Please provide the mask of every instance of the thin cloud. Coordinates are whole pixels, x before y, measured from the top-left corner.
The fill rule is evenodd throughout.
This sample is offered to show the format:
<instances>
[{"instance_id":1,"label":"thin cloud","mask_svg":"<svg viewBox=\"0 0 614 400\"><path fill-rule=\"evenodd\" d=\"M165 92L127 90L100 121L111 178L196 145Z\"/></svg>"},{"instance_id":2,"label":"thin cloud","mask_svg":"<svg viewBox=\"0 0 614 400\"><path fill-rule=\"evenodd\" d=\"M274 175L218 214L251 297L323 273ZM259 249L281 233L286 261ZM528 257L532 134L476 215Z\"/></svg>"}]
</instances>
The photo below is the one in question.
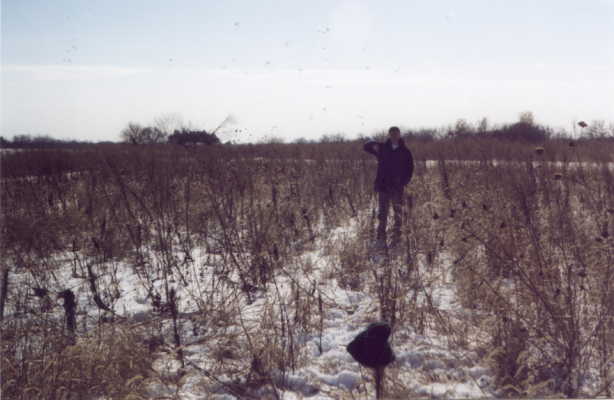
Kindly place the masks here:
<instances>
[{"instance_id":1,"label":"thin cloud","mask_svg":"<svg viewBox=\"0 0 614 400\"><path fill-rule=\"evenodd\" d=\"M149 68L140 68L106 65L5 65L3 68L3 73L8 74L12 73L23 74L28 74L32 79L49 81L83 79L125 77L153 71Z\"/></svg>"}]
</instances>

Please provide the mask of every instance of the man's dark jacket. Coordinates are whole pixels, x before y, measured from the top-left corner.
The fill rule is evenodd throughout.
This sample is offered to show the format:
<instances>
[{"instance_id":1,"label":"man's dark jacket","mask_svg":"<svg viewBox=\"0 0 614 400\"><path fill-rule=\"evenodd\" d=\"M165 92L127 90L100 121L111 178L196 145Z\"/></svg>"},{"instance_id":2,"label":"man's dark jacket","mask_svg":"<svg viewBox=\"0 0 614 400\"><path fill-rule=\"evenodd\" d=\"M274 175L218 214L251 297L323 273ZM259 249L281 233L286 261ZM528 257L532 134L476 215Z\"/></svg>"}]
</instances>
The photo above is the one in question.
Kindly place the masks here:
<instances>
[{"instance_id":1,"label":"man's dark jacket","mask_svg":"<svg viewBox=\"0 0 614 400\"><path fill-rule=\"evenodd\" d=\"M399 145L394 151L390 139L384 143L380 143L373 141L367 142L364 146L365 151L376 156L378 161L377 173L374 186L377 192L399 190L409 183L412 177L414 168L413 156L410 151L405 145L402 139L399 140ZM374 147L375 144L379 145L379 151L376 151Z\"/></svg>"}]
</instances>

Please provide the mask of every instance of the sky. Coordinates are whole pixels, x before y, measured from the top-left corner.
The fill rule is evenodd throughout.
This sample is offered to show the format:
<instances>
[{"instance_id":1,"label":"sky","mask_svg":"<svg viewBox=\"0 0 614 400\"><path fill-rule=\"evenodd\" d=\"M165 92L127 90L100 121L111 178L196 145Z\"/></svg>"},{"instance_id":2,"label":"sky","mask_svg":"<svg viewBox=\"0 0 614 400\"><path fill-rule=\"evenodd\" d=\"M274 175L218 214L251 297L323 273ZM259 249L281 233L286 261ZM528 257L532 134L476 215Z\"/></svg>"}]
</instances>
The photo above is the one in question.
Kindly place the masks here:
<instances>
[{"instance_id":1,"label":"sky","mask_svg":"<svg viewBox=\"0 0 614 400\"><path fill-rule=\"evenodd\" d=\"M574 121L614 120L614 0L429 0L352 1L348 0L240 0L102 0L1 0L1 135L7 138L24 134L93 141L119 140L121 130L131 122L149 126L161 120L196 129L212 130L225 120L229 121L218 132L222 140L255 141L265 138L316 139L325 134L370 135L395 124L404 128L443 127L461 118L473 123L484 117L492 124L516 122L521 112L532 111L538 123L570 130Z\"/></svg>"}]
</instances>

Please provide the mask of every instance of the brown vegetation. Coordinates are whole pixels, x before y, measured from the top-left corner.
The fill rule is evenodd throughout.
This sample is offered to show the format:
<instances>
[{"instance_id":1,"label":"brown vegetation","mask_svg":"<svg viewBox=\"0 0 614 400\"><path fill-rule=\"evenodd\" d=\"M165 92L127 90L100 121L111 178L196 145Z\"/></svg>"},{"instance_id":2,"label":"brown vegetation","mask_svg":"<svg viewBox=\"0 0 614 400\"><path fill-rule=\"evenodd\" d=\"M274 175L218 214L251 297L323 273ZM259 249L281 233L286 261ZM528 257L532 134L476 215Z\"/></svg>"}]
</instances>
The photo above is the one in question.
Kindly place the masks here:
<instances>
[{"instance_id":1,"label":"brown vegetation","mask_svg":"<svg viewBox=\"0 0 614 400\"><path fill-rule=\"evenodd\" d=\"M307 356L299 337L322 334L324 316L331 300L321 294L317 280L305 285L315 266L295 258L352 217L358 225L357 236L332 244L325 250L338 257L328 276L344 288L367 291L378 299L380 313L400 334L409 327L424 331L436 328L455 348L478 346L496 373L501 393L516 396L562 394L572 397L582 392L588 368L599 371L600 390L590 395L612 394L613 318L614 255L612 249L614 182L612 140L586 140L570 148L568 140L546 140L537 155L534 144L471 136L408 142L418 162L407 205L401 257L377 271L364 262L372 225L374 164L354 141L202 147L109 145L69 151L28 151L2 158L2 396L12 398L61 398L97 394L118 398L137 398L153 380L167 381L150 367L156 351L170 351L179 363L175 384L192 366L202 373L204 390L221 390L245 397L263 393L274 398L280 389L291 387L284 374L305 364ZM127 267L138 277L135 285L147 292L148 311L143 321L128 318L116 307L123 295L118 281ZM464 320L438 309L432 298L433 279L452 280L464 305L475 312ZM216 348L205 367L192 365L183 350L192 335ZM69 288L78 295L74 343L56 297ZM239 307L255 303L258 293L268 293L257 320L244 320ZM289 297L280 288L282 278L292 282ZM418 264L442 275L425 275ZM247 350L240 357L232 351L238 347ZM235 380L232 384L217 378L222 375ZM393 385L401 397L405 386ZM70 264L71 276L61 273ZM445 269L446 259L451 259L451 270Z\"/></svg>"}]
</instances>

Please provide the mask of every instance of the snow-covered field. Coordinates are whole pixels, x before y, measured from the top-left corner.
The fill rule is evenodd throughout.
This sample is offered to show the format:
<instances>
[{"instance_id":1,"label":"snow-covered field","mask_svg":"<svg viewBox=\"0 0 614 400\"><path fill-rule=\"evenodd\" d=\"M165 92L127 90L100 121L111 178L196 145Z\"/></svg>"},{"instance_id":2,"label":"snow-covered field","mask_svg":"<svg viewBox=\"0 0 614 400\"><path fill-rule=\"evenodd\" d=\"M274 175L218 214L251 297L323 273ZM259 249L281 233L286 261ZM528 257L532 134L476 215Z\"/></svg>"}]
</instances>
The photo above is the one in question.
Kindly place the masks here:
<instances>
[{"instance_id":1,"label":"snow-covered field","mask_svg":"<svg viewBox=\"0 0 614 400\"><path fill-rule=\"evenodd\" d=\"M279 237L269 232L263 247L252 247L265 224L250 232L250 246L242 245L244 224L228 234L212 221L203 236L165 229L169 216L183 219L183 214L160 214L147 228L148 240L127 244L120 256L108 257L93 238L85 238L73 251L37 259L36 254L11 267L11 289L26 298L11 300L4 311L4 324L19 320L27 333L29 323L53 326L51 332L66 334L65 311L57 295L68 288L75 293L77 306L76 345L82 349L108 325L132 331L153 357L152 369L141 376L127 376L128 382L144 381L145 399L369 399L375 396L373 371L358 365L345 348L370 322L389 321L393 328L390 342L397 358L386 370L384 385L386 398L436 398L465 399L491 398L503 395L508 363L515 379L528 369L536 374L565 351L547 346L560 344L559 337L541 335L540 319L514 319L531 330L530 344L504 354L515 359L496 358L501 346L517 343L508 334L527 332L512 325L499 328L506 320L505 313L532 312L530 299L522 309L514 296L530 294L522 282L534 283L532 275L521 282L511 272L533 273L531 263L524 250L508 247L507 239L525 240L523 226L507 230L519 217L507 214L516 198L487 187L505 175L490 164L493 180L479 180L480 166L471 164L452 181L459 197L444 198L447 172L432 167L413 181L414 203L402 246L383 262L368 261L369 231L374 223L374 197L367 209L335 203L333 212L323 206L298 243L284 239L281 255L274 255ZM596 211L592 214L578 201L594 201L581 184L570 204L578 210L572 214L579 221L573 243L589 244L590 268L607 271L610 204L601 192L602 200L590 204ZM612 362L595 355L597 332L603 326L578 309L578 320L595 324L577 331L593 342L583 348L584 370L577 373L583 393L605 394L603 383ZM599 293L599 277L570 269L568 290L577 301L600 310L585 293ZM551 385L561 391L556 372L518 380L518 394ZM548 165L534 183L553 190L548 194L558 196L561 180L551 180L551 169L575 167L571 165ZM496 295L511 297L501 308L488 304L490 292L479 289L486 279L498 286ZM548 306L558 307L560 297L549 285L556 280L550 275L535 297L547 296ZM558 210L544 201L544 208L535 207L537 216L550 223L557 222L542 210L554 213ZM495 248L507 252L517 265L497 264ZM32 348L33 339L26 337L11 338L19 348ZM542 240L560 240L545 223ZM606 304L608 298L594 297L596 305ZM469 305L473 289L478 297L477 304ZM189 222L191 226L206 223L212 218ZM275 217L286 218L285 208L280 208ZM31 295L41 288L49 292L43 296ZM287 226L278 235L293 235ZM87 399L106 400L112 397L92 396ZM607 310L598 316L607 322Z\"/></svg>"},{"instance_id":2,"label":"snow-covered field","mask_svg":"<svg viewBox=\"0 0 614 400\"><path fill-rule=\"evenodd\" d=\"M298 256L303 259L309 259L315 268L311 276L304 276L302 284L308 287L316 280L326 305L321 339L318 334L295 338L303 347L304 365L284 377L278 376L278 385L284 389L281 395L283 399L297 399L307 397L311 399L370 398L374 396L372 373L354 361L344 347L370 323L379 320L378 300L363 291L356 291L340 288L336 280L327 278L330 274L329 268L337 261L317 249ZM393 333L391 343L396 355L396 360L388 369L388 374L394 378L387 382L387 387L394 388L395 382L405 387L416 396L431 398L477 398L490 397L493 393L492 378L487 367L476 363L477 355L470 350L454 349L441 334L434 330L421 335L411 326L399 326ZM441 311L462 318L465 311L456 302L454 285L440 280L432 289L433 301ZM191 370L185 384L179 390L180 398L191 399L204 398L198 386L204 380L199 370ZM187 346L190 362L198 366L207 365L208 345ZM332 232L327 239L328 243L351 238L355 227L350 223ZM259 311L268 299L264 296L249 306L244 306L241 311L246 319L259 318ZM291 282L282 276L276 281L284 298L289 298ZM229 394L217 394L211 398L228 399L237 398ZM364 279L370 279L372 271L364 271ZM271 395L266 389L261 394L267 397ZM445 271L448 266L443 266L439 272ZM383 266L372 265L377 269ZM428 270L422 272L428 275Z\"/></svg>"},{"instance_id":3,"label":"snow-covered field","mask_svg":"<svg viewBox=\"0 0 614 400\"><path fill-rule=\"evenodd\" d=\"M296 256L294 262L284 266L267 292L259 291L250 305L243 297L226 300L236 314L232 318L233 323L219 331L198 331L190 317L197 313L198 296L207 291L200 286L212 278L213 272L198 276L185 276L188 285L174 284L181 295L179 308L186 318L180 318L185 366L178 380L152 381L148 390L151 398L203 399L274 398L293 399L308 398L312 399L373 398L374 392L372 372L355 362L344 347L370 323L381 320L378 299L371 291L342 288L335 277L340 275L338 255L329 248L356 241L357 227L355 221L350 220ZM391 341L397 360L387 368L386 391L427 398L481 398L493 396L494 391L492 373L477 361L480 357L470 345L461 348L435 326L424 329L420 334L414 325L395 326ZM241 378L215 374L220 362L241 365L249 352L245 337L257 336L264 314L272 307L285 306L290 319L301 311L293 309L292 286L320 292L323 306L321 333L294 332L294 344L299 354L297 364L294 369L268 371L274 385L263 385L251 393L238 394L233 388L241 385ZM112 306L118 318L136 329L155 317L143 281L127 264L116 264L113 272L99 273L99 283L113 274L119 296ZM430 282L429 287L420 287L405 295L430 306L454 322L470 314L457 303L454 283L448 278L450 265L445 262L433 271L421 264L417 267L424 280ZM65 265L56 272L55 280L77 292L80 315L97 316L96 305L91 303L87 281L81 276L73 274L72 262L58 260ZM172 328L167 318L162 322L166 345L157 352L154 368L161 377L178 376L181 366L172 348ZM402 257L392 257L390 265L373 264L357 278L369 285L374 285L373 270L403 266ZM194 252L194 271L206 269L212 258L203 252ZM153 287L162 290L163 281L154 279ZM299 271L306 265L310 267L309 274ZM220 346L226 346L225 353L220 356ZM57 309L57 318L61 318L61 311ZM276 386L277 394L273 393L272 386Z\"/></svg>"}]
</instances>

